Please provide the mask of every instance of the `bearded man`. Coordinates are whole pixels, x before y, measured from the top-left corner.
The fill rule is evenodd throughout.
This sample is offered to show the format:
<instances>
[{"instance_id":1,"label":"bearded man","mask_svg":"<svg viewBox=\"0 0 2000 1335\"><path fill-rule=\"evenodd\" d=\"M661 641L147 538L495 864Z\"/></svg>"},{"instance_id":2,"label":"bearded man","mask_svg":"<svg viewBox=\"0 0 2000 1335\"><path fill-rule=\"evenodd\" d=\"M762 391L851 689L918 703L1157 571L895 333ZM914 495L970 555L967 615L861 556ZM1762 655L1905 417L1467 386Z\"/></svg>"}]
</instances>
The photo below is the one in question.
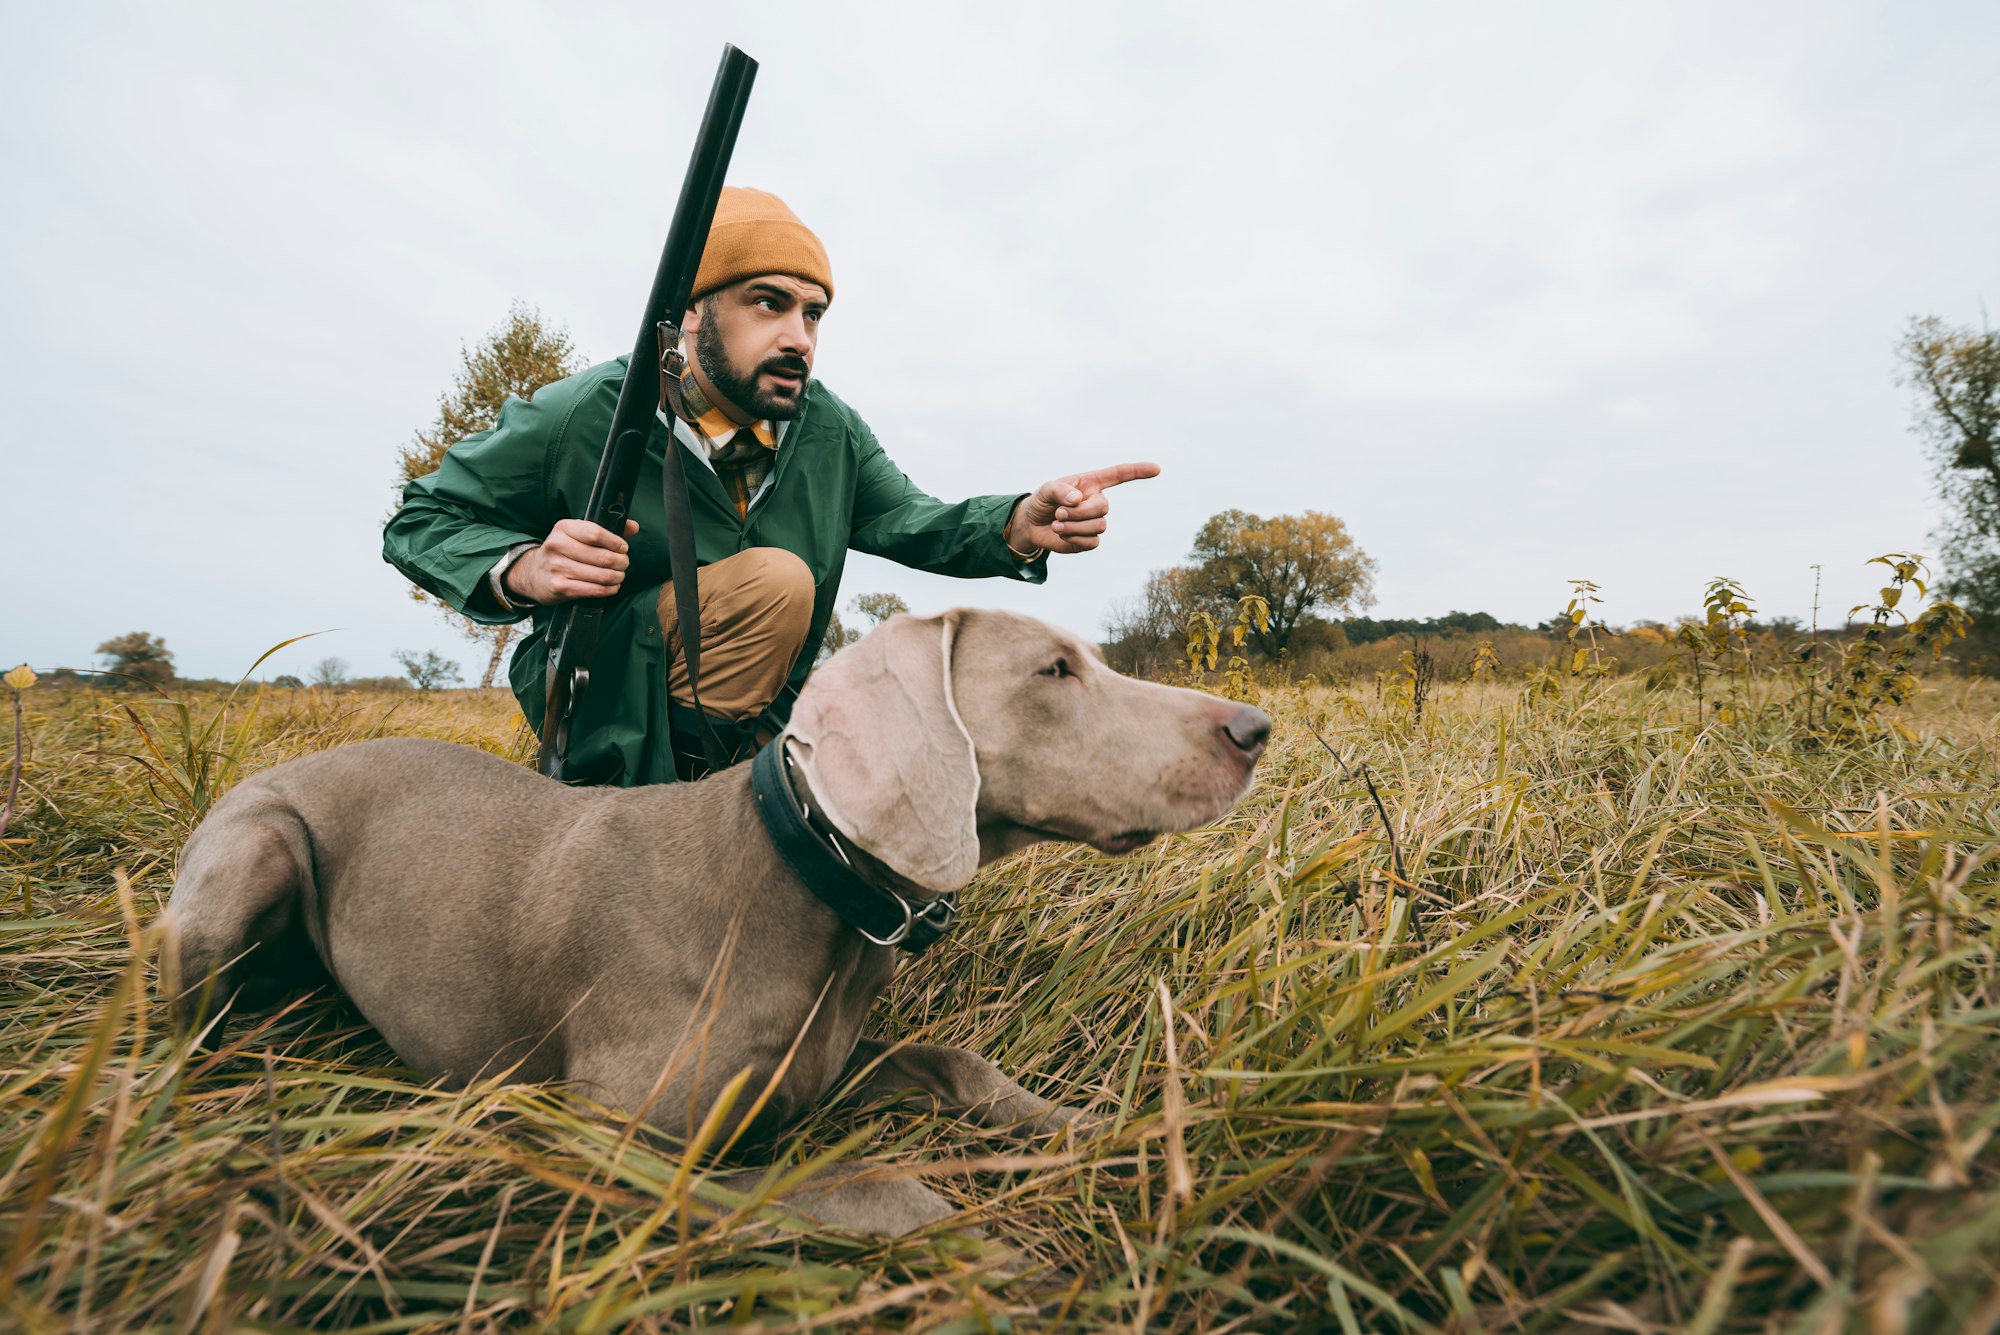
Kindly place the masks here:
<instances>
[{"instance_id":1,"label":"bearded man","mask_svg":"<svg viewBox=\"0 0 2000 1335\"><path fill-rule=\"evenodd\" d=\"M938 574L1044 581L1048 554L1093 550L1106 528L1107 487L1158 474L1154 464L1130 463L1054 479L1027 493L982 496L949 504L925 494L890 461L861 417L810 375L822 321L834 291L822 243L775 195L742 188L723 189L682 326L693 346L686 400L695 423L654 424L623 536L573 517L586 507L628 360L603 363L503 406L497 426L451 446L437 472L410 482L384 533L384 557L412 581L482 624L536 620L510 660L509 680L531 726L543 725L548 609L574 598L606 601L601 638L565 767L575 781L633 786L695 776L703 768L700 727L680 649L667 554L661 472L666 448L683 448L699 583L702 708L740 754L783 725L835 608L847 549L859 550Z\"/></svg>"}]
</instances>

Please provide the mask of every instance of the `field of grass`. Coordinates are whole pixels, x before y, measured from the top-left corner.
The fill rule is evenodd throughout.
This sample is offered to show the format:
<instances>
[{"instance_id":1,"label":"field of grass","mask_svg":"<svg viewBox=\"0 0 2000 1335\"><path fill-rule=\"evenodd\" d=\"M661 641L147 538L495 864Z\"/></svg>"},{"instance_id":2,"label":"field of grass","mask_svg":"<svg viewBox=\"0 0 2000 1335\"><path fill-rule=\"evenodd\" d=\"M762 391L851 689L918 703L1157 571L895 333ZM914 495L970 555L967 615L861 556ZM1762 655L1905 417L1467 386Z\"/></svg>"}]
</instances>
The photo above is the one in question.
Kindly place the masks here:
<instances>
[{"instance_id":1,"label":"field of grass","mask_svg":"<svg viewBox=\"0 0 2000 1335\"><path fill-rule=\"evenodd\" d=\"M417 1084L351 1009L324 996L233 1031L220 1052L192 1054L174 1040L157 996L151 929L190 825L232 779L295 754L372 735L429 735L525 755L513 705L500 693L372 696L270 691L256 707L30 690L22 807L0 853L0 1324L8 1329L676 1329L1658 1331L1988 1330L2000 1324L2000 872L1995 817L2000 688L1939 677L1901 718L1913 736L1811 745L1782 709L1696 731L1687 697L1620 680L1529 707L1517 686L1446 686L1421 724L1316 687L1265 691L1278 727L1255 794L1220 826L1120 858L1045 846L991 869L968 893L962 928L900 975L881 1007L880 1031L975 1047L1040 1093L1104 1111L1109 1127L1084 1143L995 1144L915 1109L822 1108L775 1155L781 1169L850 1155L917 1172L964 1207L946 1227L894 1243L779 1228L704 1186L704 1169L631 1134L617 1115L558 1088L495 1084L449 1093ZM1315 737L1373 776L1396 843L1365 790Z\"/></svg>"}]
</instances>

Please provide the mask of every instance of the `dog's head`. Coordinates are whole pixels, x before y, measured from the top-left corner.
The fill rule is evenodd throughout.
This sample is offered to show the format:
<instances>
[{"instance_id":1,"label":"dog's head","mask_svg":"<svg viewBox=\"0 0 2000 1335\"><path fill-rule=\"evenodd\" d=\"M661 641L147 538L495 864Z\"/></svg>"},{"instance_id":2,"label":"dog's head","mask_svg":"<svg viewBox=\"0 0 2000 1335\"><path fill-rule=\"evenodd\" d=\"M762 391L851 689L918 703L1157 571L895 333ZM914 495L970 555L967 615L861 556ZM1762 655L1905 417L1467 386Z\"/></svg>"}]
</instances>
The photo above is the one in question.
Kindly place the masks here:
<instances>
[{"instance_id":1,"label":"dog's head","mask_svg":"<svg viewBox=\"0 0 2000 1335\"><path fill-rule=\"evenodd\" d=\"M939 894L965 884L983 862L1045 839L1084 842L1109 852L1130 852L1161 833L1195 828L1219 817L1247 792L1271 722L1261 710L1198 692L1136 680L1111 671L1089 645L1036 619L1005 612L958 609L933 617L894 616L817 671L802 692L785 736L828 818L856 844L917 886Z\"/></svg>"}]
</instances>

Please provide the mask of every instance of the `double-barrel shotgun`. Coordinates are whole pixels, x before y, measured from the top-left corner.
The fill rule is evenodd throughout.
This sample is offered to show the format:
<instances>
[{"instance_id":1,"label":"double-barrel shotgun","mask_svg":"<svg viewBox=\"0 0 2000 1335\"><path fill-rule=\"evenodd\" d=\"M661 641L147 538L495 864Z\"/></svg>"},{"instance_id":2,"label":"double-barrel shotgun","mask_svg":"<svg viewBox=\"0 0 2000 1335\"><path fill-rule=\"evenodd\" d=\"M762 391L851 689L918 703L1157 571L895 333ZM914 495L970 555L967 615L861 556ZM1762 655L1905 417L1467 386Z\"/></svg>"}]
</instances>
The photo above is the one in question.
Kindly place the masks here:
<instances>
[{"instance_id":1,"label":"double-barrel shotgun","mask_svg":"<svg viewBox=\"0 0 2000 1335\"><path fill-rule=\"evenodd\" d=\"M680 352L681 328L758 63L732 45L725 46L614 412L603 453L582 518L622 537L654 417L686 417L679 381L686 368ZM553 614L546 634L549 647L539 770L562 781L572 732L587 688L605 611L601 600L564 602ZM699 616L693 531L680 451L670 432L663 457L667 544L685 664L710 764L720 766L721 748L699 703Z\"/></svg>"}]
</instances>

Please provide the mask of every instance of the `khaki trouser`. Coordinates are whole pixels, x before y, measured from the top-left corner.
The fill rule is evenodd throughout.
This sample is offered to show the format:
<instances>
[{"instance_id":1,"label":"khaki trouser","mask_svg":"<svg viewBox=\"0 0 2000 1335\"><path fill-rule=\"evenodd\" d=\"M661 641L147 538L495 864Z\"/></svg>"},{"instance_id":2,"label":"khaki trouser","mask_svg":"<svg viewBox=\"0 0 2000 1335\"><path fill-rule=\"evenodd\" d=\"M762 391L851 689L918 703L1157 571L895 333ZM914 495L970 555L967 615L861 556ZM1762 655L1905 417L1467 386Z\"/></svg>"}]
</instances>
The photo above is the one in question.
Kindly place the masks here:
<instances>
[{"instance_id":1,"label":"khaki trouser","mask_svg":"<svg viewBox=\"0 0 2000 1335\"><path fill-rule=\"evenodd\" d=\"M696 574L700 620L700 683L702 711L716 718L736 721L755 717L775 699L804 646L813 611L815 586L807 564L790 550L758 546L700 568ZM672 582L661 587L657 615L666 640L670 698L681 705L693 705L679 633Z\"/></svg>"}]
</instances>

